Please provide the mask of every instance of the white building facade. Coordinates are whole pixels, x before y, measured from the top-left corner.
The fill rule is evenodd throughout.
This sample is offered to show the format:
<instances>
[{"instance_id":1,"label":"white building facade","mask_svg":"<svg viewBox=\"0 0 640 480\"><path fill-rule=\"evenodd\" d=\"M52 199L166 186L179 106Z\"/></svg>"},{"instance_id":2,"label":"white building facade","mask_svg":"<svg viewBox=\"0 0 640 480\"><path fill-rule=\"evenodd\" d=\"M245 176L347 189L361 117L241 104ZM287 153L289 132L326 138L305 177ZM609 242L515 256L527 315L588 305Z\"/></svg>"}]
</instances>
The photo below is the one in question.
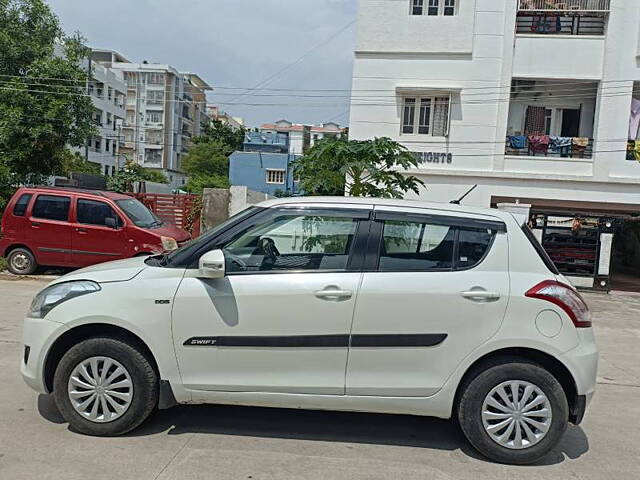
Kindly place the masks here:
<instances>
[{"instance_id":1,"label":"white building facade","mask_svg":"<svg viewBox=\"0 0 640 480\"><path fill-rule=\"evenodd\" d=\"M437 202L454 200L478 184L462 203L487 207L509 202L529 205L530 223L560 269L580 286L604 288L623 288L636 282L633 271L640 271L640 231L634 218L640 211L640 164L636 158L640 110L640 1L626 0L359 0L358 33L352 88L350 139L389 137L403 144L420 158L420 167L413 172L427 184L419 197ZM568 246L563 250L557 246L563 242Z\"/></svg>"},{"instance_id":2,"label":"white building facade","mask_svg":"<svg viewBox=\"0 0 640 480\"><path fill-rule=\"evenodd\" d=\"M261 125L259 132L273 134L278 134L286 137L289 145L289 153L293 155L302 155L306 149L314 146L316 142L326 137L337 137L346 134L346 130L335 123L329 122L318 125L310 125L296 124L284 119L276 122Z\"/></svg>"},{"instance_id":3,"label":"white building facade","mask_svg":"<svg viewBox=\"0 0 640 480\"><path fill-rule=\"evenodd\" d=\"M84 153L89 161L100 165L102 174L109 176L113 175L121 165L120 148L122 144L121 129L126 115L124 105L125 101L126 89L124 78L121 72L112 70L100 64L91 64L92 80L89 85L89 92L95 109L93 116L94 123L98 131L97 135L89 139Z\"/></svg>"},{"instance_id":4,"label":"white building facade","mask_svg":"<svg viewBox=\"0 0 640 480\"><path fill-rule=\"evenodd\" d=\"M168 64L132 63L114 51L94 51L93 58L114 71L121 72L126 86L125 117L122 129L123 145L121 152L124 158L138 163L144 167L161 171L166 175L172 188L180 188L186 183L187 177L182 170L182 159L192 144L192 139L200 134L203 127L210 121L206 111L206 91L212 88L196 74L180 72Z\"/></svg>"}]
</instances>

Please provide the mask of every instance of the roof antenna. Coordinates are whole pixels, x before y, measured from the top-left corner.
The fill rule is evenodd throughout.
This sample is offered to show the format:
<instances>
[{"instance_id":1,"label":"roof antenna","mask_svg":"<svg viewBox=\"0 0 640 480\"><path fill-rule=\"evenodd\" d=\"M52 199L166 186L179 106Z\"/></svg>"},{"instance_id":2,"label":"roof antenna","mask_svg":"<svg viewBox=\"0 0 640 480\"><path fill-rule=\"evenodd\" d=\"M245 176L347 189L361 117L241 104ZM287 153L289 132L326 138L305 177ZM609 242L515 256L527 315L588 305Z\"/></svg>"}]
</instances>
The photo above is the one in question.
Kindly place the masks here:
<instances>
[{"instance_id":1,"label":"roof antenna","mask_svg":"<svg viewBox=\"0 0 640 480\"><path fill-rule=\"evenodd\" d=\"M461 201L466 197L474 190L478 187L478 184L476 184L463 195L459 198L460 199L450 201L449 203L452 204L460 205Z\"/></svg>"}]
</instances>

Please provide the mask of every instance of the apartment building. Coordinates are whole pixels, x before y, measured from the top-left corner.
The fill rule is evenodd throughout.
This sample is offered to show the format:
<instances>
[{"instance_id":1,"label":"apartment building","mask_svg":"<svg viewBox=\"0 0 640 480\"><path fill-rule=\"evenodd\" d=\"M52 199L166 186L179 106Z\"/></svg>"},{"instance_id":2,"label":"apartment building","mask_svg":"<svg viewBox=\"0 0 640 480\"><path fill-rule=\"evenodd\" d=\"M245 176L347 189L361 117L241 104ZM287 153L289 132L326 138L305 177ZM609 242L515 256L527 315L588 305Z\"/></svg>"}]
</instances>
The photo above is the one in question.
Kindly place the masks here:
<instances>
[{"instance_id":1,"label":"apartment building","mask_svg":"<svg viewBox=\"0 0 640 480\"><path fill-rule=\"evenodd\" d=\"M197 74L188 72L180 72L168 64L142 63L131 62L116 52L108 50L98 50L93 53L94 61L122 74L126 85L125 118L122 129L124 144L120 151L127 160L135 161L146 168L156 169L163 172L168 178L172 188L180 188L188 179L181 169L181 160L192 144L192 139L200 134L201 130L209 121L206 111L206 92L212 88Z\"/></svg>"},{"instance_id":2,"label":"apartment building","mask_svg":"<svg viewBox=\"0 0 640 480\"><path fill-rule=\"evenodd\" d=\"M412 172L428 185L418 196L426 200L449 202L478 185L461 203L488 207L503 204L523 213L559 269L580 287L640 289L640 162L639 122L640 113L640 2L628 0L360 0L351 107L350 138L359 139L386 136L402 143L420 159L419 167Z\"/></svg>"},{"instance_id":3,"label":"apartment building","mask_svg":"<svg viewBox=\"0 0 640 480\"><path fill-rule=\"evenodd\" d=\"M233 129L237 131L238 130L245 128L245 120L241 117L234 117L225 111L221 110L219 106L211 104L206 105L206 110L208 117L212 120L216 120L228 125Z\"/></svg>"},{"instance_id":4,"label":"apartment building","mask_svg":"<svg viewBox=\"0 0 640 480\"><path fill-rule=\"evenodd\" d=\"M310 125L296 124L284 119L273 123L262 124L258 131L269 134L279 134L280 136L287 137L287 142L289 146L289 153L295 155L302 155L306 149L313 146L319 140L325 137L331 136L335 137L340 135L347 134L346 130L336 123L330 122L324 123L320 125Z\"/></svg>"}]
</instances>

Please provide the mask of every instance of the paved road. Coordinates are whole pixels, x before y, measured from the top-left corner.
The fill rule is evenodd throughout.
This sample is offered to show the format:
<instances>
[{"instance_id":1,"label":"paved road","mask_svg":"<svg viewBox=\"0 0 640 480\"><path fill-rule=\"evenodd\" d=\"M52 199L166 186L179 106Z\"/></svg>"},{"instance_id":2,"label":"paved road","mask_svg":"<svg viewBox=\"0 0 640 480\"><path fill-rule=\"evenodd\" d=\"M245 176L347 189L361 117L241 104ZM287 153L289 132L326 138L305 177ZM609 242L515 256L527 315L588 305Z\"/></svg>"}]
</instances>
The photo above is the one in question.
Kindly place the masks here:
<instances>
[{"instance_id":1,"label":"paved road","mask_svg":"<svg viewBox=\"0 0 640 480\"><path fill-rule=\"evenodd\" d=\"M38 281L0 281L0 479L163 479L413 479L611 479L640 478L640 296L587 295L594 314L599 344L602 351L598 391L582 427L571 427L558 449L536 466L516 467L493 464L481 458L468 446L455 426L448 421L405 416L301 411L219 406L184 406L157 413L141 428L126 437L105 439L82 436L69 431L48 396L39 396L25 386L18 374L20 326L22 317L31 298L44 284Z\"/></svg>"}]
</instances>

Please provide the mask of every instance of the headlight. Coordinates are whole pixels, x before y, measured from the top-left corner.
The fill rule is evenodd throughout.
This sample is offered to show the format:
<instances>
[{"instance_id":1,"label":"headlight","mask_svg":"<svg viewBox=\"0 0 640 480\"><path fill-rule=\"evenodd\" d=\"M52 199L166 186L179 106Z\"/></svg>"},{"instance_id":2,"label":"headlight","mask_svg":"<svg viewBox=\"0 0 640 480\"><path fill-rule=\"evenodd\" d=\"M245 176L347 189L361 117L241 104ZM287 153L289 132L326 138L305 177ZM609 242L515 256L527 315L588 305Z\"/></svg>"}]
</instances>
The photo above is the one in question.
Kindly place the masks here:
<instances>
[{"instance_id":1,"label":"headlight","mask_svg":"<svg viewBox=\"0 0 640 480\"><path fill-rule=\"evenodd\" d=\"M174 239L175 238L162 236L161 239L162 246L165 251L171 251L177 249L178 247L176 240Z\"/></svg>"},{"instance_id":2,"label":"headlight","mask_svg":"<svg viewBox=\"0 0 640 480\"><path fill-rule=\"evenodd\" d=\"M46 288L37 294L33 300L29 311L28 316L34 318L43 318L51 309L67 300L80 296L99 291L101 288L96 282L85 280L79 280L56 284Z\"/></svg>"}]
</instances>

